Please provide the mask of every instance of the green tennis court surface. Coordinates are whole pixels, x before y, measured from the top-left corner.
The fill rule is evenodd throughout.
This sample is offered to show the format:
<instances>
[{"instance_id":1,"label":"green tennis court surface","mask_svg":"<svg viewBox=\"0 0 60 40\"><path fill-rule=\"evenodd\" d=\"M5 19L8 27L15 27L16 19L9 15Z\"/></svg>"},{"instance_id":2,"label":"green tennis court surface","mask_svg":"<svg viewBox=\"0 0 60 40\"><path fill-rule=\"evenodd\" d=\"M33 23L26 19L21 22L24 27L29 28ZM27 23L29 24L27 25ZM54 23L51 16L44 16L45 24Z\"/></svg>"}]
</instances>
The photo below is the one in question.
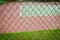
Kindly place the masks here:
<instances>
[{"instance_id":1,"label":"green tennis court surface","mask_svg":"<svg viewBox=\"0 0 60 40\"><path fill-rule=\"evenodd\" d=\"M38 31L26 32L20 32L12 33L8 33L0 34L0 40L60 40L60 29L51 29L49 30L42 30Z\"/></svg>"},{"instance_id":2,"label":"green tennis court surface","mask_svg":"<svg viewBox=\"0 0 60 40\"><path fill-rule=\"evenodd\" d=\"M25 3L24 5L24 3L20 5L20 16L51 16L55 15L53 16L60 15L60 5L47 5L49 6L45 5L36 5L37 3L32 4L34 3L28 3L30 4Z\"/></svg>"}]
</instances>

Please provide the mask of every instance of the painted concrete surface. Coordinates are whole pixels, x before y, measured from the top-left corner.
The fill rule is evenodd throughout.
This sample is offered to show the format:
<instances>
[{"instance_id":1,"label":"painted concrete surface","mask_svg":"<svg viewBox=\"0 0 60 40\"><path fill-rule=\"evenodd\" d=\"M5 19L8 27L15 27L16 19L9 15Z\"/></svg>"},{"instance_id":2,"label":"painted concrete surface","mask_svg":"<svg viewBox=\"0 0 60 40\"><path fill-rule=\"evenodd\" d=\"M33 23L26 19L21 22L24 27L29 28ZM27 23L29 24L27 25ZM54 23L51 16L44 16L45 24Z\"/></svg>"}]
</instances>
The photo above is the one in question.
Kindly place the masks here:
<instances>
[{"instance_id":1,"label":"painted concrete surface","mask_svg":"<svg viewBox=\"0 0 60 40\"><path fill-rule=\"evenodd\" d=\"M47 15L51 16L55 15L53 16L60 15L60 5L56 5L58 6L54 5L53 6L51 5L47 5L49 6L43 5L30 5L32 6L24 5L26 6L20 5L20 16L49 16ZM32 4L33 4L33 3L32 2Z\"/></svg>"},{"instance_id":2,"label":"painted concrete surface","mask_svg":"<svg viewBox=\"0 0 60 40\"><path fill-rule=\"evenodd\" d=\"M20 16L20 5L22 4L18 3L7 3L9 4L4 4L0 6L0 33L5 32L17 32L28 31L39 30L43 30L56 28L60 28L60 16L56 15L57 16L37 16L33 17L35 16L32 16L28 17L30 16L26 17L27 16L24 17Z\"/></svg>"}]
</instances>

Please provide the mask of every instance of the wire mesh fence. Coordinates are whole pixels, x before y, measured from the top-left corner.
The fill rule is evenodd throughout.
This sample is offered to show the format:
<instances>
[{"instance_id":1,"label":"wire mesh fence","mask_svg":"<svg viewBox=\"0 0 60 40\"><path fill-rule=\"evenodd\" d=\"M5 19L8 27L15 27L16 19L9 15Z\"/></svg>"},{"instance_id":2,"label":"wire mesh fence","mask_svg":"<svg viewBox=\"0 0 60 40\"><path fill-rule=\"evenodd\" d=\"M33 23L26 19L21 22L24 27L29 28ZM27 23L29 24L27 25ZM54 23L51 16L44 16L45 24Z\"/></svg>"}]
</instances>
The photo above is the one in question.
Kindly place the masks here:
<instances>
[{"instance_id":1,"label":"wire mesh fence","mask_svg":"<svg viewBox=\"0 0 60 40\"><path fill-rule=\"evenodd\" d=\"M18 3L18 2L11 2L11 3L6 3L6 4L0 5L0 33L6 33L6 32L9 33L9 32L27 32L27 31L39 31L39 30L59 29L60 28L60 2L21 2L21 3ZM22 38L22 39L19 39L19 38L16 37L20 37L21 35L20 36L15 35L15 38L18 38L14 40L27 40ZM36 37L37 39L31 39L31 40L40 40L39 38L41 37L38 37L38 38ZM51 37L54 38L54 37L52 37L53 36L53 33ZM41 40L45 40L43 38ZM53 40L57 40L57 39L53 39ZM1 39L4 40L4 38ZM58 39L59 37L57 37ZM8 38L7 40L9 40ZM28 40L30 40L29 38ZM37 33L38 33L38 32ZM59 33L59 32L58 32ZM46 33L45 33L46 34ZM39 35L39 34L38 34ZM55 35L55 34L54 34ZM12 35L11 36L12 36ZM56 36L55 37L56 37ZM52 40L52 39L51 39Z\"/></svg>"},{"instance_id":2,"label":"wire mesh fence","mask_svg":"<svg viewBox=\"0 0 60 40\"><path fill-rule=\"evenodd\" d=\"M59 23L60 17L59 18L60 13L60 7L59 3L52 3L54 2L50 3L49 2L47 3L35 3L29 2L31 3L28 2L26 3L20 3L22 4L18 3L10 3L3 5L0 6L0 24L1 28L0 26L0 32L8 32L13 31L11 32L20 31L25 31L36 30L40 30L44 29L47 30L45 29L56 28L60 28L60 24L59 26L60 22Z\"/></svg>"}]
</instances>

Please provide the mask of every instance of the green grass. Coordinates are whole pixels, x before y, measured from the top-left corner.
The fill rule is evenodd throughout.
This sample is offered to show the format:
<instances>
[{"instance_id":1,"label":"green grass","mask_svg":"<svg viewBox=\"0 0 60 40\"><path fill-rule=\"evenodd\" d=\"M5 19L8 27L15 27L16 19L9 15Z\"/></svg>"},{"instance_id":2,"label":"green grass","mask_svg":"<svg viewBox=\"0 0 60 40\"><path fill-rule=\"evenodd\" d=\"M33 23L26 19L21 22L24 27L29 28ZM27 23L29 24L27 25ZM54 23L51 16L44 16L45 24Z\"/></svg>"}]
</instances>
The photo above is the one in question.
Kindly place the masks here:
<instances>
[{"instance_id":1,"label":"green grass","mask_svg":"<svg viewBox=\"0 0 60 40\"><path fill-rule=\"evenodd\" d=\"M5 4L11 2L17 2L19 0L10 0L12 1L6 0L0 0L0 5Z\"/></svg>"},{"instance_id":2,"label":"green grass","mask_svg":"<svg viewBox=\"0 0 60 40\"><path fill-rule=\"evenodd\" d=\"M60 29L52 29L50 30L43 30L37 31L25 32L20 32L12 33L8 33L0 34L0 40L60 40Z\"/></svg>"},{"instance_id":3,"label":"green grass","mask_svg":"<svg viewBox=\"0 0 60 40\"><path fill-rule=\"evenodd\" d=\"M6 1L0 1L0 5L7 3Z\"/></svg>"}]
</instances>

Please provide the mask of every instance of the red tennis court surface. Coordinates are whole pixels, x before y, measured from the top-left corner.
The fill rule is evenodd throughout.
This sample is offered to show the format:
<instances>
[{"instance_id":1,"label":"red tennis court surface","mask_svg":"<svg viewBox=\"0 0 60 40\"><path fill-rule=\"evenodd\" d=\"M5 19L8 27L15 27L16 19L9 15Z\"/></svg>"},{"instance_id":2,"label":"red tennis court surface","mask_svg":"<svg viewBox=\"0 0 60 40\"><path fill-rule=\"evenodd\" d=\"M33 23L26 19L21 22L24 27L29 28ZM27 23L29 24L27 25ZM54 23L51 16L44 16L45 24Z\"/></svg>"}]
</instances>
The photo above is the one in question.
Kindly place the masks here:
<instances>
[{"instance_id":1,"label":"red tennis court surface","mask_svg":"<svg viewBox=\"0 0 60 40\"><path fill-rule=\"evenodd\" d=\"M40 30L44 30L54 28L60 28L60 16L44 16L30 17L22 17L18 14L20 14L20 10L19 6L20 8L20 3L10 3L6 4L0 5L0 33L5 32L16 32L27 31Z\"/></svg>"}]
</instances>

